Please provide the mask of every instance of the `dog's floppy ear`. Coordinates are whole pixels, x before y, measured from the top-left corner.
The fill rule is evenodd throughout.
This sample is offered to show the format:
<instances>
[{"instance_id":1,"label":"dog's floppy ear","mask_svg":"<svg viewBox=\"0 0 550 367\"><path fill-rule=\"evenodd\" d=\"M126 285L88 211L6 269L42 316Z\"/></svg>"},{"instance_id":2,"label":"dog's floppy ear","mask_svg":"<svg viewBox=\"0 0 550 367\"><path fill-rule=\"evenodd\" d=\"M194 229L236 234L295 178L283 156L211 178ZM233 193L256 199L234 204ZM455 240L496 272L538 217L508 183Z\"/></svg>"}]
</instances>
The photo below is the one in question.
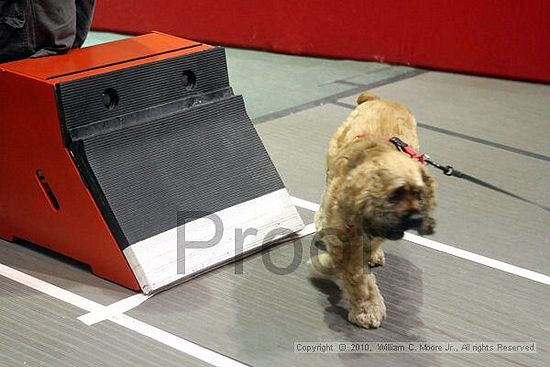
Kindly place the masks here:
<instances>
[{"instance_id":1,"label":"dog's floppy ear","mask_svg":"<svg viewBox=\"0 0 550 367\"><path fill-rule=\"evenodd\" d=\"M331 162L327 162L332 172L342 175L347 175L348 172L373 157L378 156L387 151L395 149L392 145L378 139L365 138L363 139L356 140L348 144L336 158Z\"/></svg>"},{"instance_id":2,"label":"dog's floppy ear","mask_svg":"<svg viewBox=\"0 0 550 367\"><path fill-rule=\"evenodd\" d=\"M359 151L353 153L357 153L355 154L342 154L337 157L333 164L333 172L339 175L345 175L352 169L362 162L365 158L366 154L367 153ZM346 153L351 153L350 151Z\"/></svg>"},{"instance_id":3,"label":"dog's floppy ear","mask_svg":"<svg viewBox=\"0 0 550 367\"><path fill-rule=\"evenodd\" d=\"M420 235L429 235L434 233L435 227L435 220L432 216L432 213L436 206L435 193L436 183L430 175L428 171L425 167L421 167L422 177L424 184L424 190L422 196L421 202L422 210L424 215L424 219L423 223L421 227L418 231Z\"/></svg>"},{"instance_id":4,"label":"dog's floppy ear","mask_svg":"<svg viewBox=\"0 0 550 367\"><path fill-rule=\"evenodd\" d=\"M363 140L354 141L348 144L336 158L332 163L331 171L340 175L347 175L347 173L365 161L369 155L372 155L372 150L376 148L377 144L369 139L361 139Z\"/></svg>"},{"instance_id":5,"label":"dog's floppy ear","mask_svg":"<svg viewBox=\"0 0 550 367\"><path fill-rule=\"evenodd\" d=\"M366 91L359 95L359 96L357 99L357 104L359 105L365 102L373 100L377 100L380 99L379 97L367 91Z\"/></svg>"}]
</instances>

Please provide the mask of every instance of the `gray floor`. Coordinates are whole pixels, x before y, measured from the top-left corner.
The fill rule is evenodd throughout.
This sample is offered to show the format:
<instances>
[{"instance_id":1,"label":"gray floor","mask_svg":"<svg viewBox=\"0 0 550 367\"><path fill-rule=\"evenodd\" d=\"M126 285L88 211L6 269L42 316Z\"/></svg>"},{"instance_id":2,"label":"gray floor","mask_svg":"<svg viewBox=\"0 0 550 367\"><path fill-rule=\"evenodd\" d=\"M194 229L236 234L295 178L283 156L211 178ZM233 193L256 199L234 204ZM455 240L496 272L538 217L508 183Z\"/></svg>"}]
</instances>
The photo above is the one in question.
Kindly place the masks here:
<instances>
[{"instance_id":1,"label":"gray floor","mask_svg":"<svg viewBox=\"0 0 550 367\"><path fill-rule=\"evenodd\" d=\"M308 281L305 268L311 237L282 244L235 264L226 266L157 295L127 313L131 317L251 366L352 366L374 364L381 366L419 365L426 366L546 366L550 364L550 287L543 284L401 240L387 245L387 265L375 271L387 302L388 318L380 329L366 331L346 322L346 305L338 288L332 283ZM422 148L437 159L549 208L548 188L550 181L550 86L395 67L382 64L316 59L231 49L227 51L231 82L236 92L244 95L250 116L292 196L318 203L324 180L324 156L329 137L349 113L359 92L367 89L407 105L417 115ZM89 327L75 318L87 312L0 276L0 366L191 366L208 364L106 320ZM445 244L550 276L550 216L546 210L435 172L438 183L437 233L431 238ZM91 275L85 267L37 248L0 241L0 263L107 306L134 294L128 290ZM481 342L520 341L537 343L537 354L295 354L292 345L299 341L439 341ZM273 265L283 267L299 260L295 271L280 276L272 271ZM311 224L314 212L299 209L305 222ZM96 42L112 39L112 35L94 34Z\"/></svg>"}]
</instances>

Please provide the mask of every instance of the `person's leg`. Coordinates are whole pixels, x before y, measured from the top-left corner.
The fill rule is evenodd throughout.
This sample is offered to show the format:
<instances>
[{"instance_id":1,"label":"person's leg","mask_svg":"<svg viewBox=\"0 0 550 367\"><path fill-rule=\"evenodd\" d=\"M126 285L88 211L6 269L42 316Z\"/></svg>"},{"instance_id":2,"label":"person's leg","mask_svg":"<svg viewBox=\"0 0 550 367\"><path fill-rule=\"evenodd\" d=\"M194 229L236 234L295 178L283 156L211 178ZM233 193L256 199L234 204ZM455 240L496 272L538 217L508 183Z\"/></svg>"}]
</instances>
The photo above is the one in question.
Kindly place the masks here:
<instances>
[{"instance_id":1,"label":"person's leg","mask_svg":"<svg viewBox=\"0 0 550 367\"><path fill-rule=\"evenodd\" d=\"M95 0L76 0L76 36L72 48L80 48L84 42L89 31L91 27L92 20L95 7Z\"/></svg>"},{"instance_id":2,"label":"person's leg","mask_svg":"<svg viewBox=\"0 0 550 367\"><path fill-rule=\"evenodd\" d=\"M0 1L0 63L29 57L38 57L67 52L71 48L81 47L85 40L91 25L96 0L12 0L8 1Z\"/></svg>"},{"instance_id":3,"label":"person's leg","mask_svg":"<svg viewBox=\"0 0 550 367\"><path fill-rule=\"evenodd\" d=\"M35 53L30 57L38 57L56 54L68 51L72 46L75 40L76 30L76 7L75 0L33 0L32 5L35 43L34 47Z\"/></svg>"},{"instance_id":4,"label":"person's leg","mask_svg":"<svg viewBox=\"0 0 550 367\"><path fill-rule=\"evenodd\" d=\"M32 23L32 12L30 6L29 0L14 0L12 1L0 1L0 63L6 62L27 57L33 53L33 44L32 35L28 26Z\"/></svg>"}]
</instances>

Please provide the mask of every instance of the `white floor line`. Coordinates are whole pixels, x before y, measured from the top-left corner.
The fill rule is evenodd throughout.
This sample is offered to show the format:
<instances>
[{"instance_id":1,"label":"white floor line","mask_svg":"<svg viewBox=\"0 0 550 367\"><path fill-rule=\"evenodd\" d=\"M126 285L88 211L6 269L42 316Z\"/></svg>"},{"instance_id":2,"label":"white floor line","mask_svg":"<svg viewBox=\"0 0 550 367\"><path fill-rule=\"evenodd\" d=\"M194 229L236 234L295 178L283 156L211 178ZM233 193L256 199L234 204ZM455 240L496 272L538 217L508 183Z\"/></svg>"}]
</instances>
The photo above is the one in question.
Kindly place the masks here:
<instances>
[{"instance_id":1,"label":"white floor line","mask_svg":"<svg viewBox=\"0 0 550 367\"><path fill-rule=\"evenodd\" d=\"M483 265L525 278L544 284L550 285L550 276L539 273L507 263L454 247L432 240L410 233L406 232L404 238L406 240L415 244L442 252Z\"/></svg>"},{"instance_id":2,"label":"white floor line","mask_svg":"<svg viewBox=\"0 0 550 367\"><path fill-rule=\"evenodd\" d=\"M22 272L4 265L0 263L0 275L24 285L62 301L87 311L92 311L102 307L102 305L66 290L41 280Z\"/></svg>"},{"instance_id":3,"label":"white floor line","mask_svg":"<svg viewBox=\"0 0 550 367\"><path fill-rule=\"evenodd\" d=\"M550 285L550 276L536 272L484 256L448 245L432 240L410 233L406 232L404 238L406 240L415 244L445 253L486 266L512 274L531 280L547 285ZM318 210L319 206L318 204L294 197L291 197L293 204L300 207L314 211Z\"/></svg>"},{"instance_id":4,"label":"white floor line","mask_svg":"<svg viewBox=\"0 0 550 367\"><path fill-rule=\"evenodd\" d=\"M145 323L131 317L124 315L115 315L108 320L168 346L217 367L246 367L246 365L209 349ZM4 265L0 263L0 275L45 294L72 305L90 312L96 311L104 306L66 290Z\"/></svg>"},{"instance_id":5,"label":"white floor line","mask_svg":"<svg viewBox=\"0 0 550 367\"><path fill-rule=\"evenodd\" d=\"M97 323L111 318L114 316L127 312L136 307L140 305L150 297L141 293L139 293L123 299L107 306L101 307L77 318L81 321L86 325L90 326Z\"/></svg>"},{"instance_id":6,"label":"white floor line","mask_svg":"<svg viewBox=\"0 0 550 367\"><path fill-rule=\"evenodd\" d=\"M245 367L247 365L205 348L160 329L138 320L125 315L118 315L113 317L110 321L141 334L168 346L215 366L232 367Z\"/></svg>"},{"instance_id":7,"label":"white floor line","mask_svg":"<svg viewBox=\"0 0 550 367\"><path fill-rule=\"evenodd\" d=\"M320 205L309 201L305 200L292 196L291 197L291 201L293 205L310 210L315 212L319 210Z\"/></svg>"}]
</instances>

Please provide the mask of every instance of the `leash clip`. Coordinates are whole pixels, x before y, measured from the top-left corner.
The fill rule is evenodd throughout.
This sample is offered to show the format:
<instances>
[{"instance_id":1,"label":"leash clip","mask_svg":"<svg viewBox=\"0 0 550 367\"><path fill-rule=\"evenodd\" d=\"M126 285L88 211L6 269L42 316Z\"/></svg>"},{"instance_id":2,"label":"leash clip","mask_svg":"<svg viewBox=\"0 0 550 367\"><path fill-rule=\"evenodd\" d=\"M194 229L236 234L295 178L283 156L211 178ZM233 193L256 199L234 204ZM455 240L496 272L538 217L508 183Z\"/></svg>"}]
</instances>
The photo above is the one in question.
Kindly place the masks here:
<instances>
[{"instance_id":1,"label":"leash clip","mask_svg":"<svg viewBox=\"0 0 550 367\"><path fill-rule=\"evenodd\" d=\"M454 172L455 172L453 167L448 165L446 166L439 164L431 159L431 157L427 154L423 154L424 160L427 164L431 165L442 171L445 175L449 176L453 176Z\"/></svg>"},{"instance_id":2,"label":"leash clip","mask_svg":"<svg viewBox=\"0 0 550 367\"><path fill-rule=\"evenodd\" d=\"M396 146L400 151L408 155L413 159L418 161L423 164L425 163L425 159L426 155L424 154L421 155L413 149L406 143L397 137L392 137L389 139L389 143L390 142Z\"/></svg>"}]
</instances>

